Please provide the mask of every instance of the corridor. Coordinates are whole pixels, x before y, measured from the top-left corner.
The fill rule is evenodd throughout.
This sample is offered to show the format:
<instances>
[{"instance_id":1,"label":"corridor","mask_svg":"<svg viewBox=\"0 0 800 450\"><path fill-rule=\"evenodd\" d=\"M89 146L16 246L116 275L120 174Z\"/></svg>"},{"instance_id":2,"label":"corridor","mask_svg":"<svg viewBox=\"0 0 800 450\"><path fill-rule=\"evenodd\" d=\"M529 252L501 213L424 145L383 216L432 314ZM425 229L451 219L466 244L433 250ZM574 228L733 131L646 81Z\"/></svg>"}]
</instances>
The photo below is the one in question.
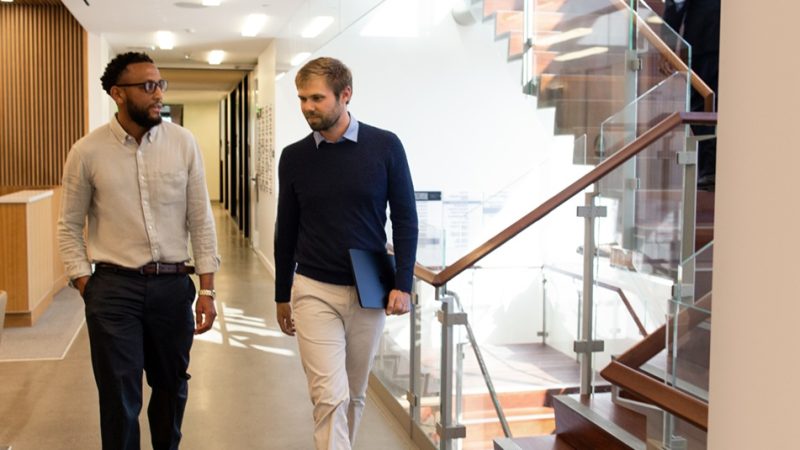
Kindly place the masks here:
<instances>
[{"instance_id":1,"label":"corridor","mask_svg":"<svg viewBox=\"0 0 800 450\"><path fill-rule=\"evenodd\" d=\"M216 281L218 317L213 330L196 338L192 351L189 401L184 419L182 449L313 449L311 408L294 338L281 334L276 324L273 298L274 282L226 212L215 204L214 212L223 264ZM97 395L92 374L87 331L83 324L65 359L53 361L0 362L0 449L9 445L15 450L83 450L100 448ZM370 395L355 449L416 449L395 421ZM150 448L147 421L142 413L142 448ZM60 295L77 295L74 290Z\"/></svg>"}]
</instances>

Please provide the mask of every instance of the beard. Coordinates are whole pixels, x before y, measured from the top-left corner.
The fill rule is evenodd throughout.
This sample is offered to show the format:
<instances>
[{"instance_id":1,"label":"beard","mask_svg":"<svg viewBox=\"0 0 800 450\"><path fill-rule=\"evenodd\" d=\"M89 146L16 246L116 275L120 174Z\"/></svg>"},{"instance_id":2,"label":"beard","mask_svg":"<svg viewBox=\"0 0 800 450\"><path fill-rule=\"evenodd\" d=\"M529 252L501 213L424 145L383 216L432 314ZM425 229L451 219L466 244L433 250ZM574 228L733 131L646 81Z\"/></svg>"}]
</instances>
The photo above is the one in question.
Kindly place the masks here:
<instances>
[{"instance_id":1,"label":"beard","mask_svg":"<svg viewBox=\"0 0 800 450\"><path fill-rule=\"evenodd\" d=\"M134 122L145 129L149 129L161 123L163 118L159 115L155 118L150 116L149 109L151 105L145 108L140 108L128 102L127 109L128 114Z\"/></svg>"},{"instance_id":2,"label":"beard","mask_svg":"<svg viewBox=\"0 0 800 450\"><path fill-rule=\"evenodd\" d=\"M324 131L329 129L334 126L339 119L341 115L341 111L335 111L331 114L325 115L314 113L306 114L305 117L310 127L314 131ZM312 122L311 118L312 119L318 119L318 121Z\"/></svg>"}]
</instances>

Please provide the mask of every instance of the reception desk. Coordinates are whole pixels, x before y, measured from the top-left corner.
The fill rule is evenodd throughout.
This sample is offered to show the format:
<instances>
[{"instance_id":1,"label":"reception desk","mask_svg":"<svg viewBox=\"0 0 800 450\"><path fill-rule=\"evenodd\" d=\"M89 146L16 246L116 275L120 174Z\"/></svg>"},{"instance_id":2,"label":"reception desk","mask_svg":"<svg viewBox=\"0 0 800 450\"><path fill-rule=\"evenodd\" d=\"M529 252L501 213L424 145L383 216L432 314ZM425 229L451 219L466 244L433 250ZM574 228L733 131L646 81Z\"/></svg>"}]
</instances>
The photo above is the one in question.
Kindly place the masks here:
<instances>
[{"instance_id":1,"label":"reception desk","mask_svg":"<svg viewBox=\"0 0 800 450\"><path fill-rule=\"evenodd\" d=\"M7 300L5 322L6 327L32 326L51 304L54 293L63 286L63 269L61 282L56 271L55 236L55 216L53 204L54 190L23 190L0 196L0 289L7 292Z\"/></svg>"}]
</instances>

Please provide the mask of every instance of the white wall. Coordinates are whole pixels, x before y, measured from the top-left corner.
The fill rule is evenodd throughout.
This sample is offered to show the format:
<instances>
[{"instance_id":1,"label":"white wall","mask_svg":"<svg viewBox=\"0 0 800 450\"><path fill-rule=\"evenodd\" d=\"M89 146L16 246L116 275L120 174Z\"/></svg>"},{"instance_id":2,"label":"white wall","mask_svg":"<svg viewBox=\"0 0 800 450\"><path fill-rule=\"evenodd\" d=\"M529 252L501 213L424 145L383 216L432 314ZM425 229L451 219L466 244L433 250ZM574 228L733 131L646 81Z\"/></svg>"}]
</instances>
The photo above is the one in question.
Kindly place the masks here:
<instances>
[{"instance_id":1,"label":"white wall","mask_svg":"<svg viewBox=\"0 0 800 450\"><path fill-rule=\"evenodd\" d=\"M88 42L87 47L88 61L87 65L88 79L88 105L89 117L88 130L90 131L108 122L116 111L116 107L110 97L102 88L100 80L106 66L112 57L110 48L106 40L101 34L95 33L87 32Z\"/></svg>"},{"instance_id":2,"label":"white wall","mask_svg":"<svg viewBox=\"0 0 800 450\"><path fill-rule=\"evenodd\" d=\"M530 143L538 138L546 140L553 130L543 130L536 112L535 99L521 94L521 63L506 61L507 41L494 41L493 22L479 23L470 27L457 26L450 15L450 1L388 0L311 57L334 56L345 62L354 74L354 93L349 110L361 121L394 131L405 145L417 191L441 189L495 192L532 166L538 155ZM276 84L277 146L278 150L310 133L300 113L295 91L294 70Z\"/></svg>"},{"instance_id":3,"label":"white wall","mask_svg":"<svg viewBox=\"0 0 800 450\"><path fill-rule=\"evenodd\" d=\"M275 187L271 193L258 192L258 201L253 209L253 228L252 239L254 250L270 272L274 275L274 259L273 255L274 245L273 241L277 202L277 188ZM259 57L255 75L258 87L256 94L256 109L272 107L274 115L275 101L276 50L274 41ZM271 176L273 177L273 186L276 186L277 174L275 165L273 165ZM251 159L251 166L255 167L258 162L255 154ZM275 123L273 120L271 133L275 135ZM267 150L277 153L277 148ZM256 146L251 144L251 149L256 150ZM274 158L275 164L278 158ZM253 127L254 132L258 131ZM255 195L250 197L255 199Z\"/></svg>"},{"instance_id":4,"label":"white wall","mask_svg":"<svg viewBox=\"0 0 800 450\"><path fill-rule=\"evenodd\" d=\"M184 103L183 118L183 126L191 131L194 135L202 152L209 198L213 201L220 201L219 152L220 143L219 122L219 101L193 102Z\"/></svg>"},{"instance_id":5,"label":"white wall","mask_svg":"<svg viewBox=\"0 0 800 450\"><path fill-rule=\"evenodd\" d=\"M795 19L800 13L800 4L784 1L771 3L767 11L761 2L724 2L722 10L721 59L719 90L720 120L718 146L715 242L713 329L711 339L710 418L709 448L714 450L798 448L797 428L800 393L796 387L800 366L796 332L800 309L797 280L800 269L798 234L800 219L797 212L797 173L800 163L795 134L800 93L797 88L798 63ZM776 31L787 39L776 38Z\"/></svg>"}]
</instances>

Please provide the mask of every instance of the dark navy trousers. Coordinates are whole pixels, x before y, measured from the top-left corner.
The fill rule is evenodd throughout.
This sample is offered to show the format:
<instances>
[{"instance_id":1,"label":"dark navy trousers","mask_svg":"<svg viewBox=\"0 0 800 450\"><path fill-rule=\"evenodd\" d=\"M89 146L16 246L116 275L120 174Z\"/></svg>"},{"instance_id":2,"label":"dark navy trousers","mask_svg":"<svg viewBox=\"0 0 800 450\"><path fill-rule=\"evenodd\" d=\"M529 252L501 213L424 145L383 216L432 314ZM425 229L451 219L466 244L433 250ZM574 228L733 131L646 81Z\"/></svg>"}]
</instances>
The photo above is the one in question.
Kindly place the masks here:
<instances>
[{"instance_id":1,"label":"dark navy trousers","mask_svg":"<svg viewBox=\"0 0 800 450\"><path fill-rule=\"evenodd\" d=\"M194 321L191 306L195 296L195 287L189 276L181 274L159 275L143 275L111 268L99 268L90 278L84 293L86 320L89 333L93 369L99 395L102 443L103 450L140 450L139 416L142 405L142 380L143 370L152 392L147 411L154 450L178 449L181 436L180 430L188 394L188 369L190 349L193 341Z\"/></svg>"}]
</instances>

